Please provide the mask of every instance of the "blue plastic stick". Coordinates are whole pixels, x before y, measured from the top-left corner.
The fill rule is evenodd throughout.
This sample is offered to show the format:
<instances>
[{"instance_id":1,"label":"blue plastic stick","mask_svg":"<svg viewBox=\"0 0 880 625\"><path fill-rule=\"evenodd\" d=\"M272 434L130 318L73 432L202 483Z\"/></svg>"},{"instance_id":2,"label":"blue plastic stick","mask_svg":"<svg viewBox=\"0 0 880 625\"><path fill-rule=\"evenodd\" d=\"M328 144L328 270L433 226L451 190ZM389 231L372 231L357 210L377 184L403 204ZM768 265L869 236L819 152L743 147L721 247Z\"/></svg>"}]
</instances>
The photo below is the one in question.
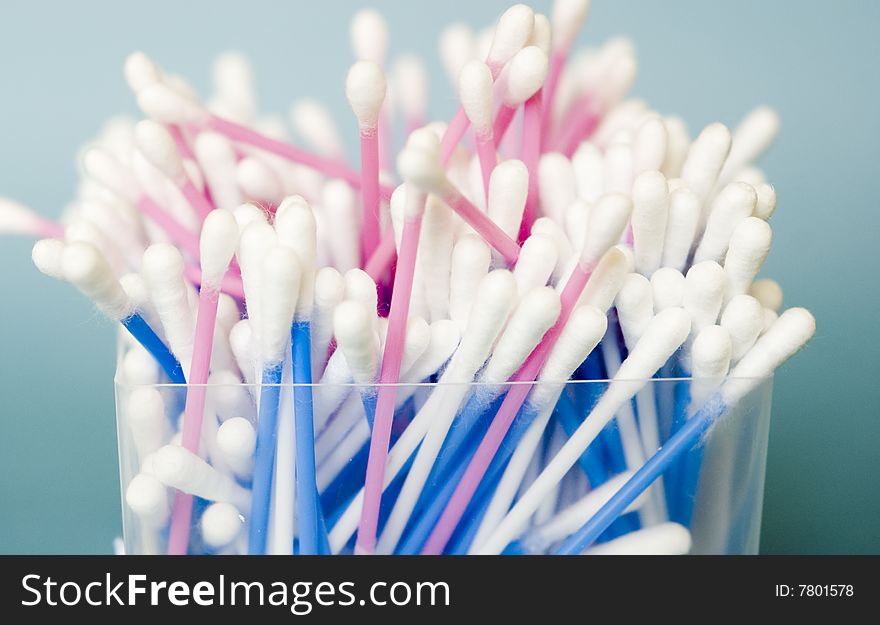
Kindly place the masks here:
<instances>
[{"instance_id":1,"label":"blue plastic stick","mask_svg":"<svg viewBox=\"0 0 880 625\"><path fill-rule=\"evenodd\" d=\"M680 510L682 501L681 490L683 475L683 467L684 461L672 465L668 472L667 502L670 520L680 522ZM670 437L680 431L687 420L688 407L691 401L690 384L686 381L682 380L677 382L674 392L674 409Z\"/></svg>"},{"instance_id":2,"label":"blue plastic stick","mask_svg":"<svg viewBox=\"0 0 880 625\"><path fill-rule=\"evenodd\" d=\"M155 359L171 382L175 384L187 384L179 362L168 348L139 313L134 313L121 321L123 325L130 333Z\"/></svg>"},{"instance_id":3,"label":"blue plastic stick","mask_svg":"<svg viewBox=\"0 0 880 625\"><path fill-rule=\"evenodd\" d=\"M278 363L263 370L260 400L254 470L252 484L252 497L251 516L249 520L248 553L254 555L265 554L276 445L280 385L282 380L282 364Z\"/></svg>"},{"instance_id":4,"label":"blue plastic stick","mask_svg":"<svg viewBox=\"0 0 880 625\"><path fill-rule=\"evenodd\" d=\"M601 451L595 440L580 457L577 461L586 475L592 488L598 487L608 479L608 474L601 457ZM555 416L567 436L571 437L580 425L582 421L578 419L575 405L571 398L564 391L556 405Z\"/></svg>"},{"instance_id":5,"label":"blue plastic stick","mask_svg":"<svg viewBox=\"0 0 880 625\"><path fill-rule=\"evenodd\" d=\"M459 462L464 455L471 455L485 433L492 417L496 414L504 395L493 394L489 397L477 390L468 399L464 406L456 416L438 455L434 465L425 483L420 501L428 500L443 481L453 465Z\"/></svg>"},{"instance_id":6,"label":"blue plastic stick","mask_svg":"<svg viewBox=\"0 0 880 625\"><path fill-rule=\"evenodd\" d=\"M297 525L300 553L304 555L320 554L322 514L316 483L316 470L311 367L311 354L310 323L306 321L295 321L291 329L293 393L294 399L296 454L296 489Z\"/></svg>"},{"instance_id":7,"label":"blue plastic stick","mask_svg":"<svg viewBox=\"0 0 880 625\"><path fill-rule=\"evenodd\" d=\"M360 391L362 403L367 421L371 431L372 430L376 407L377 399L377 394L373 391L369 389L361 389Z\"/></svg>"},{"instance_id":8,"label":"blue plastic stick","mask_svg":"<svg viewBox=\"0 0 880 625\"><path fill-rule=\"evenodd\" d=\"M441 482L442 486L440 490L432 494L432 500L413 526L413 529L397 552L409 554L417 553L429 536L465 470L469 460L474 450L470 450L467 458L463 458L455 466L455 473ZM522 437L538 414L527 404L520 411L506 435L483 477L472 501L479 501L478 497L493 493L508 462ZM463 519L471 520L466 515ZM418 551L407 551L413 548Z\"/></svg>"},{"instance_id":9,"label":"blue plastic stick","mask_svg":"<svg viewBox=\"0 0 880 625\"><path fill-rule=\"evenodd\" d=\"M592 545L607 527L616 519L659 477L673 464L678 461L695 445L699 443L701 438L714 422L726 412L727 407L721 395L717 393L667 441L621 488L604 506L575 533L567 539L556 553L560 555L568 555L579 554Z\"/></svg>"}]
</instances>

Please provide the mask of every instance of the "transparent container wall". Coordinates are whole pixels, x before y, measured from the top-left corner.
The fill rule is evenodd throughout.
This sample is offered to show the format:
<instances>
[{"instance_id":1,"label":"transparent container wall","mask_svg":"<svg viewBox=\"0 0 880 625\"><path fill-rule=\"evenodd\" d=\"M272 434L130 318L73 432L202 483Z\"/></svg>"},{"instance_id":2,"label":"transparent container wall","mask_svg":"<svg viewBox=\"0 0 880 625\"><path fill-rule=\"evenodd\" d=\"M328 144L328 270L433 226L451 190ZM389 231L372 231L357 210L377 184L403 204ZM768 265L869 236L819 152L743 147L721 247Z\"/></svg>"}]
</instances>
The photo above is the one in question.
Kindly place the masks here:
<instances>
[{"instance_id":1,"label":"transparent container wall","mask_svg":"<svg viewBox=\"0 0 880 625\"><path fill-rule=\"evenodd\" d=\"M254 508L249 435L257 429L260 397L272 397L265 387L242 385L209 385L198 457L183 457L165 447L179 445L186 387L129 383L120 365L116 387L120 466L126 553L167 553L172 512L186 491L193 495L183 551L190 554L249 554L250 521ZM713 425L697 448L678 459L642 497L602 535L596 545L607 552L750 554L758 550L772 385L772 379L748 382L749 391ZM554 489L548 493L506 553L554 553L563 540L589 518L634 469L679 429L707 391L705 382L656 379L626 383L634 398L619 403L613 417ZM605 380L533 386L504 443L508 453L491 466L446 548L449 553L468 553L497 527L497 518L516 501L585 419L597 418L592 409L610 386ZM487 428L509 386L423 384L394 387L397 407L392 428L392 448L403 445L411 433L452 423L424 484L392 552L417 553L456 474ZM301 388L311 398L316 426L316 478L323 522L332 537L320 552L351 553L358 516L354 499L363 485L370 431L367 413L373 410L377 387L315 385ZM272 486L264 537L265 553L298 553L299 546L296 510L294 409L294 386L281 385L276 440L257 442L276 446ZM405 463L383 497L379 528L380 548L388 514L415 465ZM688 529L690 541L682 543L681 527L670 534L642 531L672 521ZM675 536L674 544L664 544L665 536Z\"/></svg>"}]
</instances>

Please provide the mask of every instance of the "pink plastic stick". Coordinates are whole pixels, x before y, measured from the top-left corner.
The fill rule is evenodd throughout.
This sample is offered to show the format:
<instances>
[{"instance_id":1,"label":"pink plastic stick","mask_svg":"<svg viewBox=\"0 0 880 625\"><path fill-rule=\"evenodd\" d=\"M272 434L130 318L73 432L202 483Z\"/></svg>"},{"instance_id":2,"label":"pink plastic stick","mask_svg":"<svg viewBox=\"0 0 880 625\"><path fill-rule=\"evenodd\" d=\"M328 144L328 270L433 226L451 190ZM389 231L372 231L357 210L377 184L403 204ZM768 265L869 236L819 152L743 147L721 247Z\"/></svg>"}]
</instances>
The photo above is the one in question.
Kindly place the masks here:
<instances>
[{"instance_id":1,"label":"pink plastic stick","mask_svg":"<svg viewBox=\"0 0 880 625\"><path fill-rule=\"evenodd\" d=\"M601 113L592 97L588 94L581 97L575 104L563 124L562 133L557 142L557 150L570 158L581 143L590 137L596 129L601 119Z\"/></svg>"},{"instance_id":2,"label":"pink plastic stick","mask_svg":"<svg viewBox=\"0 0 880 625\"><path fill-rule=\"evenodd\" d=\"M443 194L441 199L457 213L492 247L500 253L509 265L515 264L520 251L520 246L483 212L478 209L459 192L451 183Z\"/></svg>"},{"instance_id":3,"label":"pink plastic stick","mask_svg":"<svg viewBox=\"0 0 880 625\"><path fill-rule=\"evenodd\" d=\"M166 126L167 130L171 135L180 154L184 159L190 160L195 162L196 158L186 137L181 127L177 125L171 124Z\"/></svg>"},{"instance_id":4,"label":"pink plastic stick","mask_svg":"<svg viewBox=\"0 0 880 625\"><path fill-rule=\"evenodd\" d=\"M401 241L401 246L390 307L387 334L380 372L379 387L365 479L363 504L356 542L356 553L372 554L375 550L378 519L393 418L403 352L421 224L421 216L405 220Z\"/></svg>"},{"instance_id":5,"label":"pink plastic stick","mask_svg":"<svg viewBox=\"0 0 880 625\"><path fill-rule=\"evenodd\" d=\"M440 156L441 164L445 167L448 163L458 144L470 125L470 121L465 112L463 107L459 107L451 121L449 123L441 141Z\"/></svg>"},{"instance_id":6,"label":"pink plastic stick","mask_svg":"<svg viewBox=\"0 0 880 625\"><path fill-rule=\"evenodd\" d=\"M567 61L568 54L567 50L563 51L559 50L552 53L547 77L543 88L545 104L541 117L541 121L542 137L550 137L553 109L557 90L562 71Z\"/></svg>"},{"instance_id":7,"label":"pink plastic stick","mask_svg":"<svg viewBox=\"0 0 880 625\"><path fill-rule=\"evenodd\" d=\"M364 262L371 256L379 244L380 240L380 208L379 185L379 152L378 129L362 129L360 136L362 210L363 208L361 256Z\"/></svg>"},{"instance_id":8,"label":"pink plastic stick","mask_svg":"<svg viewBox=\"0 0 880 625\"><path fill-rule=\"evenodd\" d=\"M528 192L520 232L520 239L525 240L530 232L532 225L538 216L539 185L538 176L538 165L541 153L541 117L543 108L541 89L527 100L524 106L521 152L521 158L528 172Z\"/></svg>"},{"instance_id":9,"label":"pink plastic stick","mask_svg":"<svg viewBox=\"0 0 880 625\"><path fill-rule=\"evenodd\" d=\"M221 284L220 291L238 300L244 300L244 292L241 276L236 274L231 270L225 275ZM195 285L201 285L201 271L197 266L191 265L186 265L184 270L186 278Z\"/></svg>"},{"instance_id":10,"label":"pink plastic stick","mask_svg":"<svg viewBox=\"0 0 880 625\"><path fill-rule=\"evenodd\" d=\"M577 304L593 270L578 264L566 283L561 296L561 311L559 317L511 380L522 384L513 384L488 429L422 551L424 555L441 554L480 482L531 388L546 360Z\"/></svg>"},{"instance_id":11,"label":"pink plastic stick","mask_svg":"<svg viewBox=\"0 0 880 625\"><path fill-rule=\"evenodd\" d=\"M286 143L269 138L253 130L230 121L212 115L206 123L207 127L224 135L234 141L250 145L259 149L272 153L320 172L329 177L342 179L358 189L362 183L360 173L337 160L325 158L311 153ZM381 196L385 199L390 199L393 188L387 185L380 185Z\"/></svg>"},{"instance_id":12,"label":"pink plastic stick","mask_svg":"<svg viewBox=\"0 0 880 625\"><path fill-rule=\"evenodd\" d=\"M475 133L475 141L476 149L480 164L484 188L484 193L488 204L489 185L492 172L497 164L497 155L495 146L495 142L491 131L487 134Z\"/></svg>"},{"instance_id":13,"label":"pink plastic stick","mask_svg":"<svg viewBox=\"0 0 880 625\"><path fill-rule=\"evenodd\" d=\"M189 373L182 428L182 447L193 453L198 453L204 414L208 379L219 296L218 290L203 286L200 292L193 347L192 362ZM191 522L192 496L184 493L176 493L172 513L168 549L168 555L182 555L186 553Z\"/></svg>"},{"instance_id":14,"label":"pink plastic stick","mask_svg":"<svg viewBox=\"0 0 880 625\"><path fill-rule=\"evenodd\" d=\"M493 135L496 147L500 146L515 115L517 109L502 103L497 112L494 120Z\"/></svg>"},{"instance_id":15,"label":"pink plastic stick","mask_svg":"<svg viewBox=\"0 0 880 625\"><path fill-rule=\"evenodd\" d=\"M383 237L380 243L369 258L364 266L364 270L375 282L379 283L391 265L396 256L396 248L393 230L389 229Z\"/></svg>"},{"instance_id":16,"label":"pink plastic stick","mask_svg":"<svg viewBox=\"0 0 880 625\"><path fill-rule=\"evenodd\" d=\"M143 195L137 200L136 204L140 211L155 223L168 234L170 238L195 260L199 260L199 240L198 235L190 231L162 208L147 195Z\"/></svg>"},{"instance_id":17,"label":"pink plastic stick","mask_svg":"<svg viewBox=\"0 0 880 625\"><path fill-rule=\"evenodd\" d=\"M393 142L391 121L387 110L384 106L380 113L378 130L379 152L381 169L384 171L392 171L394 168L394 162L391 149Z\"/></svg>"},{"instance_id":18,"label":"pink plastic stick","mask_svg":"<svg viewBox=\"0 0 880 625\"><path fill-rule=\"evenodd\" d=\"M186 178L179 186L180 190L190 205L195 211L199 218L202 222L214 208L202 192L198 190L190 179Z\"/></svg>"},{"instance_id":19,"label":"pink plastic stick","mask_svg":"<svg viewBox=\"0 0 880 625\"><path fill-rule=\"evenodd\" d=\"M460 105L454 116L448 125L441 142L440 158L441 164L445 167L448 163L458 144L461 140L470 125L470 121L463 107ZM497 79L503 69L503 65L488 63L493 82Z\"/></svg>"},{"instance_id":20,"label":"pink plastic stick","mask_svg":"<svg viewBox=\"0 0 880 625\"><path fill-rule=\"evenodd\" d=\"M65 236L65 231L63 226L53 221L42 218L38 218L38 222L36 230L37 235L42 238L54 238L63 239Z\"/></svg>"}]
</instances>

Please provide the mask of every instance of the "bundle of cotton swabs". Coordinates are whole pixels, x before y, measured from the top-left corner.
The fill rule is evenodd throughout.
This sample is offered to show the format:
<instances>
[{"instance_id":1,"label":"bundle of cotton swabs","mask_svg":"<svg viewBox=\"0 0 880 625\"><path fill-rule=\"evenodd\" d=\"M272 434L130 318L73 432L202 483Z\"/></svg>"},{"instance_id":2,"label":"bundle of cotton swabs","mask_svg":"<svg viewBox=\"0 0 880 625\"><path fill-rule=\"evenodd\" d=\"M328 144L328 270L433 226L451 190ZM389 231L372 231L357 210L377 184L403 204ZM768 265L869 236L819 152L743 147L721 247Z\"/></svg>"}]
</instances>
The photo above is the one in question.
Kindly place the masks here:
<instances>
[{"instance_id":1,"label":"bundle of cotton swabs","mask_svg":"<svg viewBox=\"0 0 880 625\"><path fill-rule=\"evenodd\" d=\"M304 99L291 110L292 126L308 149L290 144L284 122L258 112L250 66L240 54L224 53L215 66L216 94L205 104L182 78L165 72L141 52L127 58L124 74L146 119L113 120L81 155L80 192L58 225L9 200L0 203L0 227L37 238L32 258L42 273L71 283L128 331L121 367L123 428L133 442L137 473L124 487L126 504L138 522L136 550L155 553L358 554L687 552L698 464L681 462L712 426L812 337L815 319L800 307L778 314L783 295L775 281L756 277L769 251L776 194L754 163L779 130L776 113L764 107L751 112L733 132L716 122L691 139L684 123L626 95L637 71L633 45L621 38L572 55L572 43L588 12L589 0L556 0L549 18L521 4L510 7L484 37L459 24L444 31L439 50L462 106L449 123L426 123L427 71L416 57L399 58L386 85L387 26L371 9L356 14L350 27L355 58L344 85L359 128L360 167L349 166L335 121L319 103ZM649 382L654 375L685 377L687 392L670 416ZM564 382L608 378L605 384L581 385L592 398L572 397ZM659 433L662 418L674 423L664 441ZM403 145L392 160L395 134Z\"/></svg>"}]
</instances>

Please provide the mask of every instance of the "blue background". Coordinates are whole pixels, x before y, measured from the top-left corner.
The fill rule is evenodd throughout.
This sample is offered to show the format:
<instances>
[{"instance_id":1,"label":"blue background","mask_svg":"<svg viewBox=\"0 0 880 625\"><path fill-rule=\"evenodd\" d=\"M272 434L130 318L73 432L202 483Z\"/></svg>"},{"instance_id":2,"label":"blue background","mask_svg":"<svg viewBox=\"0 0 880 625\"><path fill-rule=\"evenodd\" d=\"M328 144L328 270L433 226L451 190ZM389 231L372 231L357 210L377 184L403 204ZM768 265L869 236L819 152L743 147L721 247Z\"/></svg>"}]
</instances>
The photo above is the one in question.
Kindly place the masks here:
<instances>
[{"instance_id":1,"label":"blue background","mask_svg":"<svg viewBox=\"0 0 880 625\"><path fill-rule=\"evenodd\" d=\"M772 553L880 552L880 453L880 394L878 390L878 237L877 69L880 2L790 2L677 0L665 2L599 0L580 41L600 41L618 33L631 36L637 43L641 70L635 90L661 112L681 114L694 132L715 119L732 125L757 103L769 103L782 113L782 137L762 163L779 193L774 248L763 272L784 285L786 305L805 305L817 315L820 329L810 347L787 366L777 380L766 493L762 550ZM263 108L285 114L294 97L313 94L332 107L353 145L357 130L343 94L344 74L350 62L347 20L361 2L98 1L58 2L4 0L0 20L0 194L21 200L54 217L75 191L75 152L113 113L136 112L120 72L124 57L141 48L206 91L212 57L223 49L238 48L249 54L256 66ZM0 552L107 552L120 529L113 400L114 328L68 287L41 277L29 262L29 240L0 239L0 333L0 424ZM481 27L496 18L506 1L370 2L387 14L392 33L391 54L414 51L428 58L433 76L432 115L447 117L455 105L436 58L436 38L443 26L456 18ZM541 0L534 5L546 13L550 4Z\"/></svg>"}]
</instances>

